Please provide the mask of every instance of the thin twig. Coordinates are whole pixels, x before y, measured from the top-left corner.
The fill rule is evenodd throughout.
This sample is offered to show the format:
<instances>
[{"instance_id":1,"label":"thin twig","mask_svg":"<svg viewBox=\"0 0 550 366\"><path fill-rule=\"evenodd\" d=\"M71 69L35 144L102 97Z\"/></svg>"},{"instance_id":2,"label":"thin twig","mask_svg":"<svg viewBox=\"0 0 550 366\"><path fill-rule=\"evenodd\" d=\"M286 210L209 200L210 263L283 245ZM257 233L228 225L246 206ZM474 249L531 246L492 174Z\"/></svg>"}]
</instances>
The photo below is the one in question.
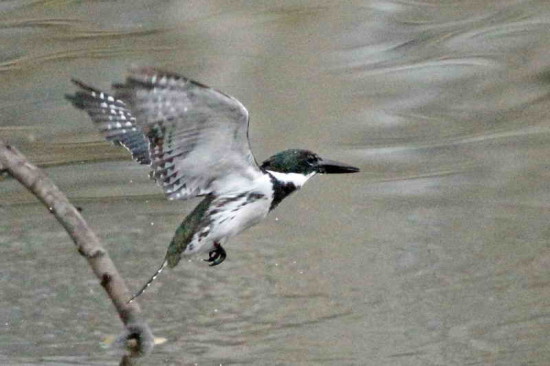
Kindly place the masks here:
<instances>
[{"instance_id":1,"label":"thin twig","mask_svg":"<svg viewBox=\"0 0 550 366\"><path fill-rule=\"evenodd\" d=\"M86 258L94 273L107 293L126 328L119 340L125 343L134 355L148 353L152 350L154 343L152 332L146 323L142 320L140 315L141 311L139 306L135 301L129 304L127 303L130 293L118 271L106 251L101 245L97 236L89 227L77 209L69 202L67 198L47 176L42 170L32 164L15 148L0 140L0 171L6 171L34 194L49 210L66 230L74 242L79 253Z\"/></svg>"}]
</instances>

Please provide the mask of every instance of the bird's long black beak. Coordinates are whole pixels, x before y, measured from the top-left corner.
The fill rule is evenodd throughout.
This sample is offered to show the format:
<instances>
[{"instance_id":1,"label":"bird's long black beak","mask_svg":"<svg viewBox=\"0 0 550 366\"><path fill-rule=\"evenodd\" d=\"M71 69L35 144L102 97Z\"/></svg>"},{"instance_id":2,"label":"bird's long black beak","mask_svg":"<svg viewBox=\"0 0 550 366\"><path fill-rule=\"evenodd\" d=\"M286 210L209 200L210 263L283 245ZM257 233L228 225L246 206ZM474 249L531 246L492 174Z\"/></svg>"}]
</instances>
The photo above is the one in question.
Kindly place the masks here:
<instances>
[{"instance_id":1,"label":"bird's long black beak","mask_svg":"<svg viewBox=\"0 0 550 366\"><path fill-rule=\"evenodd\" d=\"M324 159L318 162L318 169L319 173L324 174L334 174L353 173L361 171L358 168L342 163L335 161Z\"/></svg>"}]
</instances>

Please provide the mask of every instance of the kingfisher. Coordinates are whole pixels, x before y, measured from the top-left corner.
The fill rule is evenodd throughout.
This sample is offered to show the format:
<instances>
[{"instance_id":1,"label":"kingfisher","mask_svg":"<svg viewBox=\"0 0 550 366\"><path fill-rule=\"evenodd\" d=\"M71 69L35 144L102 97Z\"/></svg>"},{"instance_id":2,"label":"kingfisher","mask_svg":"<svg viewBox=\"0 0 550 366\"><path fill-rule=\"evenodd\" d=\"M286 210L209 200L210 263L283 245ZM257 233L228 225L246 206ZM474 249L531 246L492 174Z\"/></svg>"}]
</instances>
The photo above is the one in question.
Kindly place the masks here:
<instances>
[{"instance_id":1,"label":"kingfisher","mask_svg":"<svg viewBox=\"0 0 550 366\"><path fill-rule=\"evenodd\" d=\"M316 174L359 173L356 167L323 158L309 150L289 149L273 155L261 164L257 163L251 151L248 136L249 114L243 104L233 97L183 76L150 67L132 68L124 83L112 84L113 94L108 94L75 79L71 80L79 89L66 97L77 108L85 111L105 138L115 144L125 147L136 161L150 167L150 176L161 186L168 200L185 200L195 197L204 197L177 229L161 265L145 285L131 297L130 302L143 293L153 282L165 267L173 268L185 257L198 253L208 253L207 261L212 267L222 263L227 255L223 245L232 237L257 224L285 198L300 188Z\"/></svg>"}]
</instances>

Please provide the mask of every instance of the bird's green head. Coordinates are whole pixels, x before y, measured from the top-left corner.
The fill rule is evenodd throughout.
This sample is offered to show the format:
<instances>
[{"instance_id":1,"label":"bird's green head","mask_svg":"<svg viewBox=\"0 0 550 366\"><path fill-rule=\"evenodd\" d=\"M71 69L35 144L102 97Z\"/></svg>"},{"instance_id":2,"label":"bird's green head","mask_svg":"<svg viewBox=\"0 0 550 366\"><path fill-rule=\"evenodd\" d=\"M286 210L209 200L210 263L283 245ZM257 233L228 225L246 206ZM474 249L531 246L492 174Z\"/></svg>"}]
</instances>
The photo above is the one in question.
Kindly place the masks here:
<instances>
[{"instance_id":1,"label":"bird's green head","mask_svg":"<svg viewBox=\"0 0 550 366\"><path fill-rule=\"evenodd\" d=\"M288 174L293 173L304 175L310 175L314 173L325 174L348 173L359 172L358 168L345 164L325 159L310 151L298 149L290 149L277 153L262 163L261 168L268 171Z\"/></svg>"}]
</instances>

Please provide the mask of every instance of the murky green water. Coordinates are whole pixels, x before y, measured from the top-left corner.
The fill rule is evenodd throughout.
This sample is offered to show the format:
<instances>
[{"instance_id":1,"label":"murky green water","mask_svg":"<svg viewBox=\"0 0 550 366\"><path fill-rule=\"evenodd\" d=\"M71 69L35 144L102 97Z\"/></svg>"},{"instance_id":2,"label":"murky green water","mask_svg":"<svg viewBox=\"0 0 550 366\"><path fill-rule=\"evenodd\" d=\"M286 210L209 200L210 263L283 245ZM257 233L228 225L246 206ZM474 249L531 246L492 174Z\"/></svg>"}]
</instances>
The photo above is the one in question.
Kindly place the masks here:
<instances>
[{"instance_id":1,"label":"murky green water","mask_svg":"<svg viewBox=\"0 0 550 366\"><path fill-rule=\"evenodd\" d=\"M70 106L62 97L73 90L69 80L73 76L105 89L132 65L153 65L185 74L237 97L250 109L252 146L258 160L288 147L304 147L363 168L361 175L317 177L275 211L266 222L227 243L229 258L221 267L209 268L198 258L164 275L140 300L155 335L167 338L143 364L155 365L550 365L549 217L550 93L550 3L544 0L390 1L81 1L46 0L0 2L0 78L0 134L41 165L78 206L102 240L132 288L136 290L160 263L174 230L196 202L168 202L147 176L147 170L131 162L124 151L104 143L86 116ZM116 365L119 355L101 345L106 336L119 334L121 326L100 286L55 219L14 181L0 181L0 363L7 365Z\"/></svg>"}]
</instances>

